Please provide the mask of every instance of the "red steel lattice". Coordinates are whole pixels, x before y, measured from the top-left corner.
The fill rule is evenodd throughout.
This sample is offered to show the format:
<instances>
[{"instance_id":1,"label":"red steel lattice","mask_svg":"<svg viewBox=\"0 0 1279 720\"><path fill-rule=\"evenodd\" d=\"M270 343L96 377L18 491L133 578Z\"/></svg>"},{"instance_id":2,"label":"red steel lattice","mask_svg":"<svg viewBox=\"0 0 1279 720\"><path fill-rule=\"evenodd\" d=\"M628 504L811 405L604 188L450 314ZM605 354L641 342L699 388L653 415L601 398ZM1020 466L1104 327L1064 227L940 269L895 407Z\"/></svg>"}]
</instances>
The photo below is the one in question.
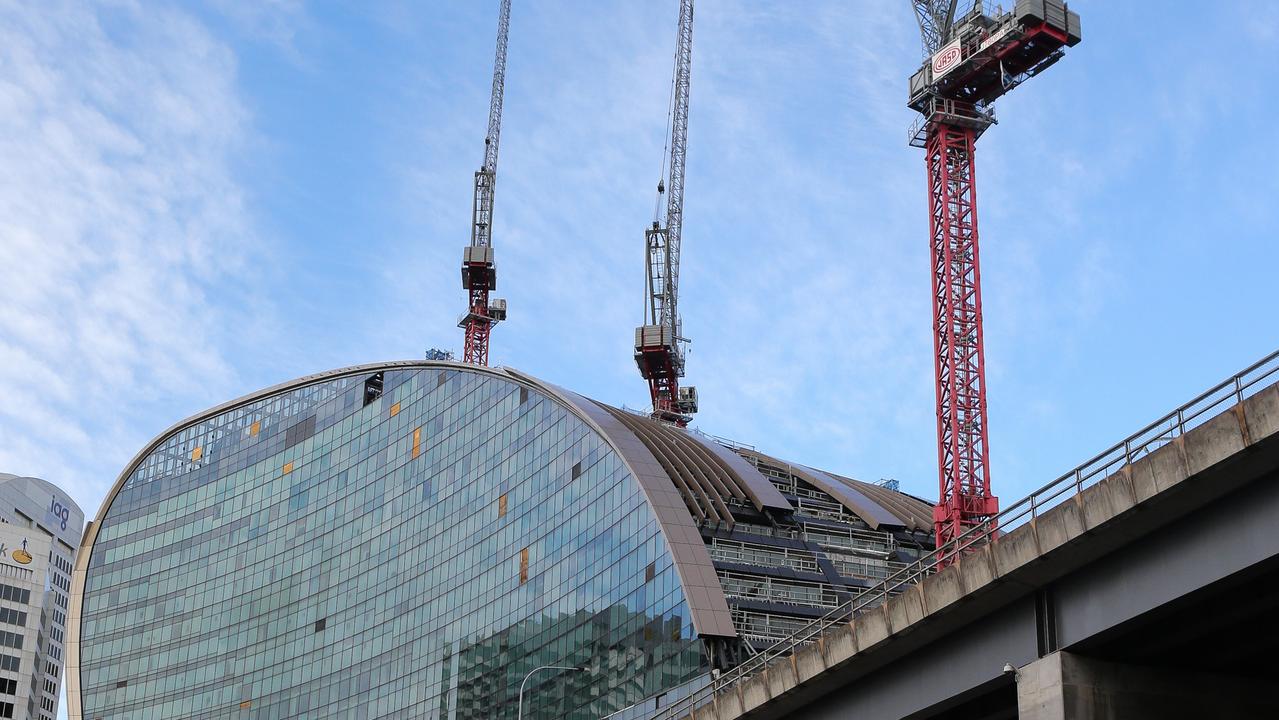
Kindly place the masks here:
<instances>
[{"instance_id":1,"label":"red steel lattice","mask_svg":"<svg viewBox=\"0 0 1279 720\"><path fill-rule=\"evenodd\" d=\"M938 548L998 513L998 499L991 495L988 460L987 421L974 157L976 130L935 121L929 126L926 149L930 204L931 249L940 496L933 513Z\"/></svg>"},{"instance_id":2,"label":"red steel lattice","mask_svg":"<svg viewBox=\"0 0 1279 720\"><path fill-rule=\"evenodd\" d=\"M493 322L489 317L488 297L489 291L485 288L469 288L470 310L465 327L463 362L484 366L488 365L489 338Z\"/></svg>"}]
</instances>

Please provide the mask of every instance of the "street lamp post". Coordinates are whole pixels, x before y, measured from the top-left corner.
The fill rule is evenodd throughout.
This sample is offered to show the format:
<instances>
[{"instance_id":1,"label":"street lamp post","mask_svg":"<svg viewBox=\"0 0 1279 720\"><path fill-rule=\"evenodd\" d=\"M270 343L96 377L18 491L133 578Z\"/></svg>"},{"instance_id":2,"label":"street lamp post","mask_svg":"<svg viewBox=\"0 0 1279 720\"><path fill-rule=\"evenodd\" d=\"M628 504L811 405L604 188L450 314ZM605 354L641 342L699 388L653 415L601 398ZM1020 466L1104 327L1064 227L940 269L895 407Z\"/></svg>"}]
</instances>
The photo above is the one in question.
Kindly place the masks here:
<instances>
[{"instance_id":1,"label":"street lamp post","mask_svg":"<svg viewBox=\"0 0 1279 720\"><path fill-rule=\"evenodd\" d=\"M519 699L517 713L517 720L522 720L523 698L525 686L531 676L539 671L551 669L560 670L565 670L588 671L588 669L584 667L546 665L534 668L527 673L521 684L519 692Z\"/></svg>"}]
</instances>

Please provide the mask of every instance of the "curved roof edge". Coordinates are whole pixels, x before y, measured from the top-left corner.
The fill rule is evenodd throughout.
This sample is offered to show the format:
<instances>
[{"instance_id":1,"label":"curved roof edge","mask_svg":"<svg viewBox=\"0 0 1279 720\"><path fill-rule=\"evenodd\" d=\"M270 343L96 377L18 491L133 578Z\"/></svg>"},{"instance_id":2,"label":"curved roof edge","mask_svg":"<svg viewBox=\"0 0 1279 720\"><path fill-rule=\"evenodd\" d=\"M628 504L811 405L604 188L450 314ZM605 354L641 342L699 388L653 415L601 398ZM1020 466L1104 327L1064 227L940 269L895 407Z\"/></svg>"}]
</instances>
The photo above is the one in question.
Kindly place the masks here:
<instances>
[{"instance_id":1,"label":"curved roof edge","mask_svg":"<svg viewBox=\"0 0 1279 720\"><path fill-rule=\"evenodd\" d=\"M738 453L788 470L800 478L831 496L849 511L864 521L873 529L892 527L914 530L931 528L931 510L927 508L916 508L912 504L916 499L871 484L848 479L803 465L789 462L749 448L742 448Z\"/></svg>"},{"instance_id":2,"label":"curved roof edge","mask_svg":"<svg viewBox=\"0 0 1279 720\"><path fill-rule=\"evenodd\" d=\"M130 476L141 462L174 434L185 428L268 396L309 385L350 376L395 369L426 368L444 368L477 371L505 379L512 379L504 368L493 369L455 362L454 361L395 361L357 365L311 374L255 391L205 410L173 424L157 435L129 461L105 496L93 520L86 523L73 568L70 604L68 611L66 651L64 670L68 716L69 720L83 720L83 710L80 704L79 652L83 594L88 565L102 520Z\"/></svg>"},{"instance_id":3,"label":"curved roof edge","mask_svg":"<svg viewBox=\"0 0 1279 720\"><path fill-rule=\"evenodd\" d=\"M874 529L878 529L881 525L896 526L906 526L909 521L869 497L851 484L842 482L832 475L808 466L792 465L800 471L796 474L808 476L818 481L815 485L834 496L856 513Z\"/></svg>"},{"instance_id":4,"label":"curved roof edge","mask_svg":"<svg viewBox=\"0 0 1279 720\"><path fill-rule=\"evenodd\" d=\"M727 603L701 536L673 483L638 438L608 414L583 397L505 367L493 368L447 361L412 360L362 364L308 375L259 390L200 412L171 425L142 448L124 468L104 498L93 520L86 524L72 574L72 588L67 631L65 675L68 718L81 720L79 659L82 601L88 565L100 524L125 483L140 463L174 434L187 427L271 395L345 377L390 370L442 368L479 373L522 384L557 400L603 437L626 464L644 492L670 548L685 593L695 631L702 636L737 637Z\"/></svg>"},{"instance_id":5,"label":"curved roof edge","mask_svg":"<svg viewBox=\"0 0 1279 720\"><path fill-rule=\"evenodd\" d=\"M748 502L761 512L790 514L794 509L781 493L760 472L741 457L701 434L596 401L591 401L622 424L642 441L650 452L660 463L683 497L692 515L700 522L731 529L735 522L730 505Z\"/></svg>"},{"instance_id":6,"label":"curved roof edge","mask_svg":"<svg viewBox=\"0 0 1279 720\"><path fill-rule=\"evenodd\" d=\"M64 500L70 503L72 510L78 513L82 517L84 517L84 511L66 490L45 479L33 476L22 476L9 473L0 472L0 483L7 482L13 480L21 480L30 481L40 486L46 490L55 492L59 496L60 500Z\"/></svg>"},{"instance_id":7,"label":"curved roof edge","mask_svg":"<svg viewBox=\"0 0 1279 720\"><path fill-rule=\"evenodd\" d=\"M759 509L767 508L787 513L793 512L793 507L775 486L753 466L738 454L702 433L685 429L688 436L724 462L749 490Z\"/></svg>"},{"instance_id":8,"label":"curved roof edge","mask_svg":"<svg viewBox=\"0 0 1279 720\"><path fill-rule=\"evenodd\" d=\"M603 407L578 394L508 368L511 375L531 384L537 389L567 404L608 442L628 466L653 510L671 553L685 593L695 631L702 637L738 637L723 588L715 572L711 558L688 506L663 466L640 438Z\"/></svg>"},{"instance_id":9,"label":"curved roof edge","mask_svg":"<svg viewBox=\"0 0 1279 720\"><path fill-rule=\"evenodd\" d=\"M832 474L832 476L857 492L861 493L901 519L907 529L932 531L933 523L930 505L914 497L879 485Z\"/></svg>"}]
</instances>

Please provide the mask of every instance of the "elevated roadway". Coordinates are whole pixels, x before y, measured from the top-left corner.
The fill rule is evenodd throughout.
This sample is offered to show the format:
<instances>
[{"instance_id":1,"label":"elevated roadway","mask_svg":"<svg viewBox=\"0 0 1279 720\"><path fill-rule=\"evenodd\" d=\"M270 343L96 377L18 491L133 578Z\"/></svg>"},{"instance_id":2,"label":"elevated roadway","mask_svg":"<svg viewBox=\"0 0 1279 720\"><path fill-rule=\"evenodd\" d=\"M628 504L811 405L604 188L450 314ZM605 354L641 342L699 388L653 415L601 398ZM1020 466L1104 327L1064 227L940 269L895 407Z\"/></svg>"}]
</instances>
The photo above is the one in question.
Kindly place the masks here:
<instances>
[{"instance_id":1,"label":"elevated roadway","mask_svg":"<svg viewBox=\"0 0 1279 720\"><path fill-rule=\"evenodd\" d=\"M1001 718L1032 720L1279 717L1279 469L1279 356L1277 352L1007 509L994 520L923 560L655 717L700 720L811 718L995 720Z\"/></svg>"}]
</instances>

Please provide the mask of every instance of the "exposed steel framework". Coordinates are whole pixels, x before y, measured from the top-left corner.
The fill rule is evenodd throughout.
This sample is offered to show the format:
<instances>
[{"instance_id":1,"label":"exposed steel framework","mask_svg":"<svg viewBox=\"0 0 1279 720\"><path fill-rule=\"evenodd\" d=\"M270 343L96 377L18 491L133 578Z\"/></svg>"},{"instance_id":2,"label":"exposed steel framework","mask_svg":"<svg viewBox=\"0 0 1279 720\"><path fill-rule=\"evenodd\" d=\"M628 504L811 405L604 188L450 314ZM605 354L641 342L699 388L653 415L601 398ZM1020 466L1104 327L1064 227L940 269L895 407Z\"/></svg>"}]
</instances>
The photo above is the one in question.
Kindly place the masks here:
<instances>
[{"instance_id":1,"label":"exposed steel framework","mask_svg":"<svg viewBox=\"0 0 1279 720\"><path fill-rule=\"evenodd\" d=\"M465 330L463 362L484 366L488 365L490 335L494 324L506 318L506 302L495 298L490 302L489 293L496 289L496 272L492 242L492 221L502 112L511 1L501 0L490 104L483 165L475 174L473 198L472 228L470 244L464 250L462 266L462 284L468 295L468 310L460 319L458 325Z\"/></svg>"},{"instance_id":2,"label":"exposed steel framework","mask_svg":"<svg viewBox=\"0 0 1279 720\"><path fill-rule=\"evenodd\" d=\"M680 387L679 378L684 375L684 345L687 341L682 335L678 304L679 271L690 86L694 1L681 0L680 5L670 113L669 175L658 183L659 206L664 193L666 201L664 216L656 219L645 233L646 257L646 289L645 324L636 330L635 358L641 374L649 382L653 416L685 426L697 409L696 388Z\"/></svg>"},{"instance_id":3,"label":"exposed steel framework","mask_svg":"<svg viewBox=\"0 0 1279 720\"><path fill-rule=\"evenodd\" d=\"M930 213L930 247L938 451L939 499L933 513L937 547L941 547L999 513L998 499L992 492L990 476L975 165L975 140L996 121L991 102L1061 59L1064 47L1079 42L1079 20L1061 0L1018 0L1012 12L988 13L982 1L967 0L965 13L957 15L959 0L910 0L920 27L926 61L911 79L911 107L921 113L910 143L925 149Z\"/></svg>"},{"instance_id":4,"label":"exposed steel framework","mask_svg":"<svg viewBox=\"0 0 1279 720\"><path fill-rule=\"evenodd\" d=\"M930 56L943 46L949 38L957 7L957 0L912 0L917 20L920 27L923 46L925 55Z\"/></svg>"},{"instance_id":5,"label":"exposed steel framework","mask_svg":"<svg viewBox=\"0 0 1279 720\"><path fill-rule=\"evenodd\" d=\"M934 347L935 354L940 501L934 510L936 541L939 545L960 536L966 529L998 513L998 500L992 495L988 471L987 419L974 153L977 130L938 122L929 128L926 147L930 209Z\"/></svg>"}]
</instances>

